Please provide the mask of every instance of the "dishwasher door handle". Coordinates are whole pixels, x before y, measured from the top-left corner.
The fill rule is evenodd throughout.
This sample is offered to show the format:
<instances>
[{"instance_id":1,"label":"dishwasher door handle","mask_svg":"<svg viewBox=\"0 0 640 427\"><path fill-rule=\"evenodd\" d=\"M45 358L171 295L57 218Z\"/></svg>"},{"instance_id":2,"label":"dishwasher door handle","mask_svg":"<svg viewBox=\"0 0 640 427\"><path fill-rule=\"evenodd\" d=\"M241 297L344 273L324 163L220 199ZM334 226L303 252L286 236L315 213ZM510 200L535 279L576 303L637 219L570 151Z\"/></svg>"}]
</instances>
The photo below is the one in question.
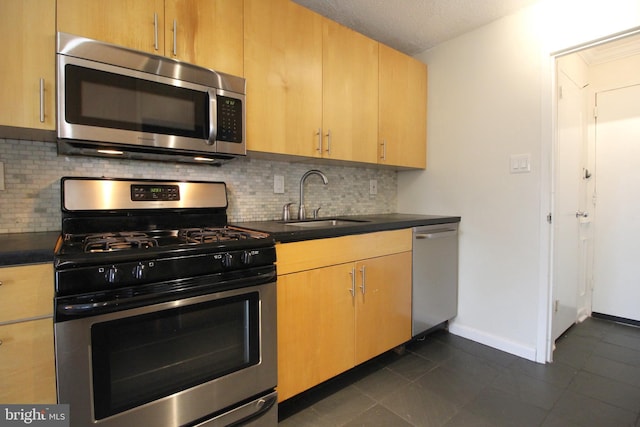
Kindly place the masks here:
<instances>
[{"instance_id":1,"label":"dishwasher door handle","mask_svg":"<svg viewBox=\"0 0 640 427\"><path fill-rule=\"evenodd\" d=\"M449 237L456 236L457 234L457 230L448 230L444 231L440 231L429 233L415 233L415 235L414 235L416 239L432 239Z\"/></svg>"}]
</instances>

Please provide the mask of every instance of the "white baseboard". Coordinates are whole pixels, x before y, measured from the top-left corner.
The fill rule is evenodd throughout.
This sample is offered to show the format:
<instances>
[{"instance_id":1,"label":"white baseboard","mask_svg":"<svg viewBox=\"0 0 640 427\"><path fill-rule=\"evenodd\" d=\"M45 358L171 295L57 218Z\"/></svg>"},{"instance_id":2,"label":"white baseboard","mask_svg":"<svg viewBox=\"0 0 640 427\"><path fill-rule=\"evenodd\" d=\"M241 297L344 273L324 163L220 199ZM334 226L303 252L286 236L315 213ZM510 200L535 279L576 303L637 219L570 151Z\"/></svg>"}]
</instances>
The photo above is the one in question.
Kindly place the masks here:
<instances>
[{"instance_id":1,"label":"white baseboard","mask_svg":"<svg viewBox=\"0 0 640 427\"><path fill-rule=\"evenodd\" d=\"M491 347L536 362L536 349L531 347L502 338L476 329L461 325L459 325L454 322L450 324L448 329L451 334L459 336Z\"/></svg>"}]
</instances>

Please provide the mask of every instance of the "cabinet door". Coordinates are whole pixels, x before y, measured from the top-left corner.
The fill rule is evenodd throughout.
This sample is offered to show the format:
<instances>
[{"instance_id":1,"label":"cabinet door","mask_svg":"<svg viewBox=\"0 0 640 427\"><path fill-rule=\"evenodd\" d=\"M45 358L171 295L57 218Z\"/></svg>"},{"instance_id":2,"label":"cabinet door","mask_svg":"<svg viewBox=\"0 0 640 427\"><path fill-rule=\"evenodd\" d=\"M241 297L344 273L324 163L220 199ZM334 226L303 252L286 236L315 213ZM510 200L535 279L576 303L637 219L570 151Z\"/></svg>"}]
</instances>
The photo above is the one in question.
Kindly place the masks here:
<instances>
[{"instance_id":1,"label":"cabinet door","mask_svg":"<svg viewBox=\"0 0 640 427\"><path fill-rule=\"evenodd\" d=\"M0 304L0 323L42 316L52 316L53 310L54 276L52 263L40 264L0 268Z\"/></svg>"},{"instance_id":2,"label":"cabinet door","mask_svg":"<svg viewBox=\"0 0 640 427\"><path fill-rule=\"evenodd\" d=\"M321 156L320 145L322 118L322 29L323 17L288 0L245 0L244 7L245 15L244 36L245 76L247 80L247 150L254 151L312 157Z\"/></svg>"},{"instance_id":3,"label":"cabinet door","mask_svg":"<svg viewBox=\"0 0 640 427\"><path fill-rule=\"evenodd\" d=\"M57 17L58 31L65 32L156 54L164 55L164 0L57 0Z\"/></svg>"},{"instance_id":4,"label":"cabinet door","mask_svg":"<svg viewBox=\"0 0 640 427\"><path fill-rule=\"evenodd\" d=\"M323 157L372 163L377 163L378 117L378 42L332 21L326 20L324 26L323 49Z\"/></svg>"},{"instance_id":5,"label":"cabinet door","mask_svg":"<svg viewBox=\"0 0 640 427\"><path fill-rule=\"evenodd\" d=\"M0 402L10 404L39 403L37 404L56 403L54 355L53 330L52 318L23 322L0 326Z\"/></svg>"},{"instance_id":6,"label":"cabinet door","mask_svg":"<svg viewBox=\"0 0 640 427\"><path fill-rule=\"evenodd\" d=\"M354 300L351 295L351 276L353 264L349 263L279 276L278 281L278 398L282 401L351 368L354 360Z\"/></svg>"},{"instance_id":7,"label":"cabinet door","mask_svg":"<svg viewBox=\"0 0 640 427\"><path fill-rule=\"evenodd\" d=\"M427 79L427 69L425 64L387 46L379 44L379 112L380 164L417 168L426 168L426 161Z\"/></svg>"},{"instance_id":8,"label":"cabinet door","mask_svg":"<svg viewBox=\"0 0 640 427\"><path fill-rule=\"evenodd\" d=\"M6 54L6 63L2 68L0 82L0 125L51 130L55 128L55 0L2 0L0 19L0 37L11 52Z\"/></svg>"},{"instance_id":9,"label":"cabinet door","mask_svg":"<svg viewBox=\"0 0 640 427\"><path fill-rule=\"evenodd\" d=\"M356 311L356 365L368 360L407 341L411 338L411 270L412 262L411 251L366 260L356 263L357 276Z\"/></svg>"},{"instance_id":10,"label":"cabinet door","mask_svg":"<svg viewBox=\"0 0 640 427\"><path fill-rule=\"evenodd\" d=\"M165 52L166 56L238 76L243 76L243 2L238 0L165 0Z\"/></svg>"}]
</instances>

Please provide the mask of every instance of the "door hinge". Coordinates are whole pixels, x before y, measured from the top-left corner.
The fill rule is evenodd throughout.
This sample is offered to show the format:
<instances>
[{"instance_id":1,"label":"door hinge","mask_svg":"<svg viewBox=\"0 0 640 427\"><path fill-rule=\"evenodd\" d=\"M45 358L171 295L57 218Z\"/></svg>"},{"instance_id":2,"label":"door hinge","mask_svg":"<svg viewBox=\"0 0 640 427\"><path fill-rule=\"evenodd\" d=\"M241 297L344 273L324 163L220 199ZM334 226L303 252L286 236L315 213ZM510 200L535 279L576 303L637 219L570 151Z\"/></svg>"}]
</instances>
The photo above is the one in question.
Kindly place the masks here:
<instances>
[{"instance_id":1,"label":"door hinge","mask_svg":"<svg viewBox=\"0 0 640 427\"><path fill-rule=\"evenodd\" d=\"M557 313L559 309L559 301L557 298L554 302L554 312L556 312Z\"/></svg>"},{"instance_id":2,"label":"door hinge","mask_svg":"<svg viewBox=\"0 0 640 427\"><path fill-rule=\"evenodd\" d=\"M558 99L561 100L563 99L563 86L559 85L561 86L558 86Z\"/></svg>"},{"instance_id":3,"label":"door hinge","mask_svg":"<svg viewBox=\"0 0 640 427\"><path fill-rule=\"evenodd\" d=\"M595 106L593 112L594 119L595 117L597 120L598 114L598 110L597 106Z\"/></svg>"},{"instance_id":4,"label":"door hinge","mask_svg":"<svg viewBox=\"0 0 640 427\"><path fill-rule=\"evenodd\" d=\"M552 214L550 213L549 212L546 218L548 223L551 224L552 222Z\"/></svg>"}]
</instances>

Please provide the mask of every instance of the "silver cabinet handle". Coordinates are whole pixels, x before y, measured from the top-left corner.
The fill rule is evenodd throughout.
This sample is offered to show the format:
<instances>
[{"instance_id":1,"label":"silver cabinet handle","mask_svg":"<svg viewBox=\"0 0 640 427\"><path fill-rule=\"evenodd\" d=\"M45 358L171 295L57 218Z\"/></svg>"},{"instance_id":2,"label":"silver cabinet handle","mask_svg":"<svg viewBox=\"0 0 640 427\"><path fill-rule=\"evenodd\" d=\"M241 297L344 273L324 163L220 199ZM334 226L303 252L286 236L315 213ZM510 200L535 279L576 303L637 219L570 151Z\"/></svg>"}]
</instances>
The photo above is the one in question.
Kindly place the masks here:
<instances>
[{"instance_id":1,"label":"silver cabinet handle","mask_svg":"<svg viewBox=\"0 0 640 427\"><path fill-rule=\"evenodd\" d=\"M316 135L318 136L318 143L316 151L317 150L321 155L322 149L322 133L321 128L318 128Z\"/></svg>"},{"instance_id":2,"label":"silver cabinet handle","mask_svg":"<svg viewBox=\"0 0 640 427\"><path fill-rule=\"evenodd\" d=\"M355 267L350 271L351 279L351 287L349 290L350 293L352 297L355 297L355 282L356 278L355 271Z\"/></svg>"},{"instance_id":3,"label":"silver cabinet handle","mask_svg":"<svg viewBox=\"0 0 640 427\"><path fill-rule=\"evenodd\" d=\"M576 214L576 218L581 218L579 217L586 218L590 215L589 214L588 212L581 211L577 211Z\"/></svg>"},{"instance_id":4,"label":"silver cabinet handle","mask_svg":"<svg viewBox=\"0 0 640 427\"><path fill-rule=\"evenodd\" d=\"M45 82L44 78L40 78L40 90L39 94L40 98L40 104L39 119L41 123L45 123Z\"/></svg>"},{"instance_id":5,"label":"silver cabinet handle","mask_svg":"<svg viewBox=\"0 0 640 427\"><path fill-rule=\"evenodd\" d=\"M384 138L381 144L382 148L382 153L381 158L382 160L386 160L386 141Z\"/></svg>"},{"instance_id":6,"label":"silver cabinet handle","mask_svg":"<svg viewBox=\"0 0 640 427\"><path fill-rule=\"evenodd\" d=\"M365 279L366 271L366 267L367 266L363 265L360 270L362 277L361 285L360 287L363 295L365 294L366 290L365 285L366 287L366 277Z\"/></svg>"},{"instance_id":7,"label":"silver cabinet handle","mask_svg":"<svg viewBox=\"0 0 640 427\"><path fill-rule=\"evenodd\" d=\"M158 37L158 14L156 13L154 13L154 48L157 52L159 50Z\"/></svg>"},{"instance_id":8,"label":"silver cabinet handle","mask_svg":"<svg viewBox=\"0 0 640 427\"><path fill-rule=\"evenodd\" d=\"M329 129L326 136L327 136L327 150L326 150L329 155L331 154L331 130Z\"/></svg>"},{"instance_id":9,"label":"silver cabinet handle","mask_svg":"<svg viewBox=\"0 0 640 427\"><path fill-rule=\"evenodd\" d=\"M173 55L176 56L177 56L177 21L175 18L173 21Z\"/></svg>"}]
</instances>

